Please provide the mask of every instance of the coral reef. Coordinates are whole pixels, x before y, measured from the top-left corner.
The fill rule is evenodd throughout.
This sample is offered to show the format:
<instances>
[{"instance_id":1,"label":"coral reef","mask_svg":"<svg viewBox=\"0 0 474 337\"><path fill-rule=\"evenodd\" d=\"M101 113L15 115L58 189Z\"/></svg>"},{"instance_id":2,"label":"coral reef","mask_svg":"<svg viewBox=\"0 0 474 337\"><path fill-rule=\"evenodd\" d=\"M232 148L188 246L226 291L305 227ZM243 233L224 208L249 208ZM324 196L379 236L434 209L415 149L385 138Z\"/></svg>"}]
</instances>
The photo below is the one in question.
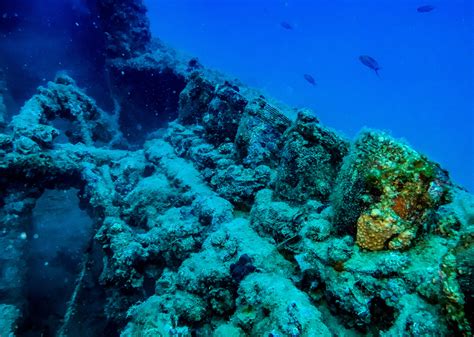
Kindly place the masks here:
<instances>
[{"instance_id":1,"label":"coral reef","mask_svg":"<svg viewBox=\"0 0 474 337\"><path fill-rule=\"evenodd\" d=\"M65 136L69 142L74 144L80 142L88 146L104 144L120 141L120 136L117 132L113 122L112 117L97 107L94 100L87 96L75 83L70 77L64 74L59 74L54 82L49 82L47 87L38 87L38 93L25 103L20 112L13 119L10 126L13 130L15 147L18 151L26 154L36 152L41 148L51 148L54 140L60 133L51 123L57 120L71 123L70 127L63 127Z\"/></svg>"},{"instance_id":2,"label":"coral reef","mask_svg":"<svg viewBox=\"0 0 474 337\"><path fill-rule=\"evenodd\" d=\"M347 152L348 143L333 132L320 125L318 120L311 111L304 110L299 112L295 123L286 131L282 141L283 143L276 185L276 191L282 198L293 201L303 202L309 199L314 199L322 201L327 201L343 159Z\"/></svg>"},{"instance_id":3,"label":"coral reef","mask_svg":"<svg viewBox=\"0 0 474 337\"><path fill-rule=\"evenodd\" d=\"M284 132L289 126L291 122L285 115L280 113L272 104L260 97L248 103L244 111L244 114L240 122L235 141L235 148L238 157L246 167L254 168L259 165L266 165L273 168L278 166L279 162L279 146Z\"/></svg>"},{"instance_id":4,"label":"coral reef","mask_svg":"<svg viewBox=\"0 0 474 337\"><path fill-rule=\"evenodd\" d=\"M342 231L356 232L357 244L361 247L369 250L398 249L407 248L417 236L427 230L422 227L430 222L429 218L435 209L448 201L448 187L450 183L446 173L436 164L430 161L403 143L397 142L384 133L370 131L366 131L359 136L345 160L344 166L340 173L338 184L333 195L333 203L335 207L335 223L344 227Z\"/></svg>"},{"instance_id":5,"label":"coral reef","mask_svg":"<svg viewBox=\"0 0 474 337\"><path fill-rule=\"evenodd\" d=\"M0 331L2 331L2 335L9 337L14 336L14 332L16 329L15 323L20 315L20 311L15 306L2 304L0 306Z\"/></svg>"},{"instance_id":6,"label":"coral reef","mask_svg":"<svg viewBox=\"0 0 474 337\"><path fill-rule=\"evenodd\" d=\"M255 336L264 335L275 336L331 336L330 331L323 322L321 314L310 302L307 296L295 287L288 279L269 274L262 273L249 276L243 283L240 289L239 296L237 300L239 308L235 315L235 319L239 325L244 326L250 336Z\"/></svg>"},{"instance_id":7,"label":"coral reef","mask_svg":"<svg viewBox=\"0 0 474 337\"><path fill-rule=\"evenodd\" d=\"M473 325L473 276L474 197L451 182L445 170L405 144L379 131L363 131L353 143L321 124L312 111L291 109L238 82L201 66L197 60L180 55L160 42L149 43L148 23L141 0L97 1L104 33L109 32L109 68L114 97L119 107L113 114L105 111L67 75L61 73L27 101L0 134L0 245L5 248L0 260L0 335L10 336L46 333L42 327L29 327L25 292L29 242L35 238L30 228L33 208L45 190L76 188L80 205L92 218L94 235L88 241L70 299L49 298L64 302L64 317L50 317L58 327L57 336L212 336L216 337L273 336L471 336Z\"/></svg>"}]
</instances>

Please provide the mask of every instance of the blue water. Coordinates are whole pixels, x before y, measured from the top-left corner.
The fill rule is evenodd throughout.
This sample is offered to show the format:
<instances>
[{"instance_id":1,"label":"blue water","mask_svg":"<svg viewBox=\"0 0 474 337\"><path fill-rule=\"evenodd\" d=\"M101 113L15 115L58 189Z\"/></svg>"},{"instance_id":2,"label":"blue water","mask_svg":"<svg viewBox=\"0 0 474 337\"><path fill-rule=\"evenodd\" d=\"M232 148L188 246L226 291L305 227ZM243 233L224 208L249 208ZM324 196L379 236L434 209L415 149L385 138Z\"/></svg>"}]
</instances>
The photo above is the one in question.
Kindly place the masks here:
<instances>
[{"instance_id":1,"label":"blue water","mask_svg":"<svg viewBox=\"0 0 474 337\"><path fill-rule=\"evenodd\" d=\"M411 145L448 169L454 181L474 191L474 36L472 0L456 0L430 1L436 8L430 13L418 13L416 9L424 1L402 0L339 0L333 1L311 0L225 0L147 0L153 33L172 46L198 57L205 65L229 73L279 99L293 105L313 108L324 124L339 129L351 138L364 126L388 130L396 137L405 138ZM357 59L362 53L374 57L382 67L379 78ZM302 76L306 73L312 74L318 86L311 86ZM293 25L293 30L284 29L281 25L283 21Z\"/></svg>"}]
</instances>

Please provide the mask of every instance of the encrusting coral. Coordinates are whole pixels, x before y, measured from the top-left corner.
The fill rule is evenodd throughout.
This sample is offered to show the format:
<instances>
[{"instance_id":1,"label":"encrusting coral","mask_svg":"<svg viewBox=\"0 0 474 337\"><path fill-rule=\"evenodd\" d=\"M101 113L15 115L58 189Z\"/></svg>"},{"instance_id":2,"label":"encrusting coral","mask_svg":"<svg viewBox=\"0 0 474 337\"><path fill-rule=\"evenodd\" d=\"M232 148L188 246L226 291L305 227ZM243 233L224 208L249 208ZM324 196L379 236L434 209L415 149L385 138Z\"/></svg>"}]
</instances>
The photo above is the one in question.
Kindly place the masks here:
<instances>
[{"instance_id":1,"label":"encrusting coral","mask_svg":"<svg viewBox=\"0 0 474 337\"><path fill-rule=\"evenodd\" d=\"M114 116L104 111L65 73L38 90L0 134L0 244L6 248L0 262L0 334L25 330L26 308L27 232L34 205L45 189L77 188L80 205L93 219L94 236L89 241L71 299L63 300L67 314L59 321L61 336L211 336L215 337L276 336L306 337L339 335L354 336L468 336L472 335L474 198L450 181L446 172L436 164L403 143L379 131L363 131L353 143L322 125L312 111L291 109L242 84L201 66L197 60L185 57L161 43L147 44L147 20L140 0L101 1L103 10L118 11L100 18L103 26L114 32L114 18L118 18L116 32L122 35L107 40L112 84L118 101L127 103ZM136 83L133 93L149 87L161 92L152 99L163 116L151 116L141 110L140 96L120 96L121 91ZM142 134L132 134L131 120L143 123ZM129 35L122 24L128 16L134 29ZM156 121L174 119L162 125ZM159 82L166 90L156 89Z\"/></svg>"},{"instance_id":2,"label":"encrusting coral","mask_svg":"<svg viewBox=\"0 0 474 337\"><path fill-rule=\"evenodd\" d=\"M38 87L38 93L26 102L18 115L14 116L10 126L13 130L15 138L20 139L15 143L26 152L33 152L36 145L27 143L32 140L42 147L51 148L54 140L60 133L51 123L57 119L62 119L71 123L71 127L65 130L65 135L71 143L81 142L88 146L109 143L114 140L119 141L120 134L114 124L113 119L96 105L95 101L85 94L85 92L78 88L74 80L65 74L59 74L54 82L49 82L47 87Z\"/></svg>"},{"instance_id":3,"label":"encrusting coral","mask_svg":"<svg viewBox=\"0 0 474 337\"><path fill-rule=\"evenodd\" d=\"M336 222L341 221L346 226L355 224L356 242L360 247L368 250L397 249L403 249L409 247L417 236L426 230L426 225L437 208L448 201L449 180L445 172L437 165L404 144L396 141L384 133L372 131L366 131L359 136L346 159L340 177L339 183L333 196L336 209Z\"/></svg>"},{"instance_id":4,"label":"encrusting coral","mask_svg":"<svg viewBox=\"0 0 474 337\"><path fill-rule=\"evenodd\" d=\"M303 110L298 112L297 119L285 133L282 140L282 146L278 171L275 188L280 197L287 200L303 202L309 199L315 199L323 201L327 201L333 186L343 158L347 153L348 143L334 132L321 125L312 111Z\"/></svg>"}]
</instances>

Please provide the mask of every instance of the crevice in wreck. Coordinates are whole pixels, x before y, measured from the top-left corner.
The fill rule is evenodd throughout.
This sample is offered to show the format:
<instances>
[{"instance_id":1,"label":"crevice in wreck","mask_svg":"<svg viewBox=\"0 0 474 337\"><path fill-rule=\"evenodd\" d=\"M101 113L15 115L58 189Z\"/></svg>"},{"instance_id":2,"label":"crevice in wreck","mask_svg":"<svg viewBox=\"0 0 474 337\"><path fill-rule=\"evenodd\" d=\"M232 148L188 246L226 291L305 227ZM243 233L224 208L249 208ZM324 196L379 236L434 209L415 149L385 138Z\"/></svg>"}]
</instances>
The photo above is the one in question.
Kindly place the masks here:
<instances>
[{"instance_id":1,"label":"crevice in wreck","mask_svg":"<svg viewBox=\"0 0 474 337\"><path fill-rule=\"evenodd\" d=\"M81 270L81 265L93 235L93 221L86 212L80 209L76 189L46 190L38 200L32 212L30 228L24 237L26 241L27 270L25 286L26 300L26 307L24 319L19 329L18 336L55 336L61 325L76 285L76 280Z\"/></svg>"}]
</instances>

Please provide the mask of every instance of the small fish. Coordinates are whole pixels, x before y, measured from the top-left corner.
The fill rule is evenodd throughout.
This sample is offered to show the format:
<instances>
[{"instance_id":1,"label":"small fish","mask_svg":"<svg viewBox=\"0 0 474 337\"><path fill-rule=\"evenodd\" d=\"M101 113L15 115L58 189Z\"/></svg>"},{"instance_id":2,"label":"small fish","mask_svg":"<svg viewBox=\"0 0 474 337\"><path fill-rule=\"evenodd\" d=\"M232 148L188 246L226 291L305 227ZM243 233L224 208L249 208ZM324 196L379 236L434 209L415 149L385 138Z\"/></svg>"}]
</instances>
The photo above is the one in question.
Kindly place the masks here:
<instances>
[{"instance_id":1,"label":"small fish","mask_svg":"<svg viewBox=\"0 0 474 337\"><path fill-rule=\"evenodd\" d=\"M285 21L282 21L280 24L281 27L287 30L293 30L293 26L289 23Z\"/></svg>"},{"instance_id":2,"label":"small fish","mask_svg":"<svg viewBox=\"0 0 474 337\"><path fill-rule=\"evenodd\" d=\"M378 72L379 69L381 69L377 61L373 58L367 55L361 55L359 58L360 62L371 69L375 71L376 75L380 78L380 76Z\"/></svg>"},{"instance_id":3,"label":"small fish","mask_svg":"<svg viewBox=\"0 0 474 337\"><path fill-rule=\"evenodd\" d=\"M316 86L316 82L314 78L309 74L304 74L304 79L311 84L311 85Z\"/></svg>"},{"instance_id":4,"label":"small fish","mask_svg":"<svg viewBox=\"0 0 474 337\"><path fill-rule=\"evenodd\" d=\"M435 6L429 5L423 5L425 6L421 6L417 8L417 12L422 13L427 13L433 11L435 8Z\"/></svg>"}]
</instances>

